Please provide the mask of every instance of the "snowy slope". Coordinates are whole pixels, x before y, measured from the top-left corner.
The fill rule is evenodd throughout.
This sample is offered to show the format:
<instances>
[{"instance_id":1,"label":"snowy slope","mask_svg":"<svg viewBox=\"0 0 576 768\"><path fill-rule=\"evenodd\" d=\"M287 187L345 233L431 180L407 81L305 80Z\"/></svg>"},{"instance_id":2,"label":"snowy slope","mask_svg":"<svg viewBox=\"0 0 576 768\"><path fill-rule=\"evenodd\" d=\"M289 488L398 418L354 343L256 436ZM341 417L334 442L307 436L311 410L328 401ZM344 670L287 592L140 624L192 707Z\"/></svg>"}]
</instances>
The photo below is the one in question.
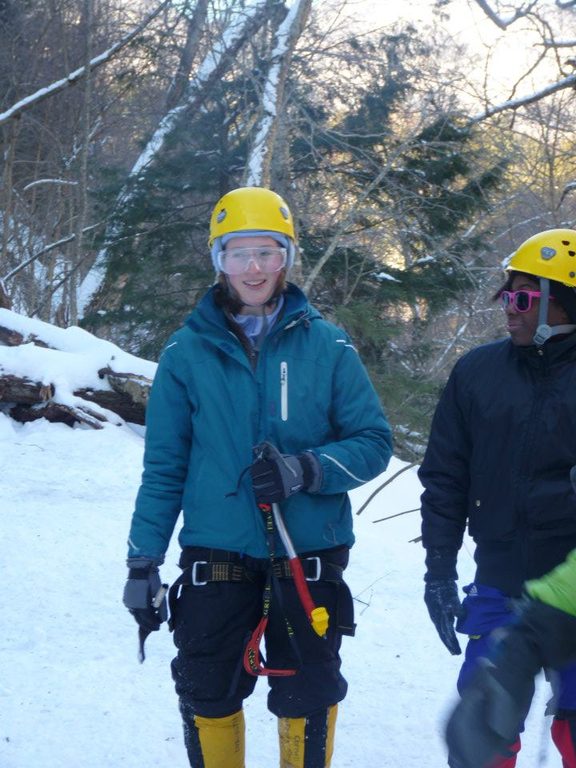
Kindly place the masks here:
<instances>
[{"instance_id":1,"label":"snowy slope","mask_svg":"<svg viewBox=\"0 0 576 768\"><path fill-rule=\"evenodd\" d=\"M93 431L39 422L19 426L0 413L0 562L4 602L0 636L0 767L12 768L183 768L187 763L169 667L173 653L171 636L165 628L148 639L146 663L137 663L136 625L120 602L125 575L125 541L141 468L143 438L126 426ZM436 637L422 602L422 549L409 541L419 535L418 513L409 513L377 524L374 520L418 507L420 488L413 468L380 492L360 516L355 517L357 539L347 577L356 598L357 637L344 639L343 658L351 692L340 708L333 768L438 768L446 763L441 731L444 714L452 701L459 660L449 655ZM260 679L255 695L246 703L248 768L270 768L278 764L275 721L265 707L266 682ZM535 704L519 767L562 765L549 741L543 716L543 689ZM166 581L176 577L178 550L173 547L161 572ZM380 478L352 494L356 509L384 480ZM472 578L471 552L464 550L459 569L463 584ZM387 475L395 473L403 465L394 459Z\"/></svg>"}]
</instances>

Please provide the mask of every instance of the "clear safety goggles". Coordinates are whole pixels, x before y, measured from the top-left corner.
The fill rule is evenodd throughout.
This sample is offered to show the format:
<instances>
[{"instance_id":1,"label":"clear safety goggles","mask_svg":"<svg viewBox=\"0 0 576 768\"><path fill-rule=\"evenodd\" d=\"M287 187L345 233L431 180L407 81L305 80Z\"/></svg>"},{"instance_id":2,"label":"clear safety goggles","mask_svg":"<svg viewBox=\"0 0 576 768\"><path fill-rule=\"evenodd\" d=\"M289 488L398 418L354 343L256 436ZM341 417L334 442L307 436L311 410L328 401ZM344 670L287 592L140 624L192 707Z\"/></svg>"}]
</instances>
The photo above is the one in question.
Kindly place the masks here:
<instances>
[{"instance_id":1,"label":"clear safety goggles","mask_svg":"<svg viewBox=\"0 0 576 768\"><path fill-rule=\"evenodd\" d=\"M534 298L540 298L541 294L541 291L523 290L516 291L502 291L501 296L502 305L505 309L511 306L517 311L521 313L530 311L531 310ZM550 301L554 299L554 296L549 296Z\"/></svg>"},{"instance_id":2,"label":"clear safety goggles","mask_svg":"<svg viewBox=\"0 0 576 768\"><path fill-rule=\"evenodd\" d=\"M247 271L252 263L261 271L265 273L276 273L285 267L287 260L287 249L280 247L259 246L255 247L235 248L228 250L220 251L217 255L216 259L218 270L228 275L238 275Z\"/></svg>"}]
</instances>

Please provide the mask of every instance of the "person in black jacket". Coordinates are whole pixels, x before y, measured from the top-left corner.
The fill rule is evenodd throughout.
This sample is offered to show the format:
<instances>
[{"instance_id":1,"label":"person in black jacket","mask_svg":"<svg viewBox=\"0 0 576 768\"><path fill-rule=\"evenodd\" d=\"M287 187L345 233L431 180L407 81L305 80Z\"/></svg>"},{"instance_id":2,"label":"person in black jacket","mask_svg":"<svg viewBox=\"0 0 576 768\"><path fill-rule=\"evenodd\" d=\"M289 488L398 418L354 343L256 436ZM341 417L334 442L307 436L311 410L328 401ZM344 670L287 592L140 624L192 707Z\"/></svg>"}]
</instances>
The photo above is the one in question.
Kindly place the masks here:
<instances>
[{"instance_id":1,"label":"person in black jacket","mask_svg":"<svg viewBox=\"0 0 576 768\"><path fill-rule=\"evenodd\" d=\"M478 347L463 356L454 367L435 411L428 447L419 472L424 489L422 496L422 540L426 550L425 605L442 641L453 655L461 652L455 629L469 637L457 687L461 692L473 676L481 658L488 656L491 632L514 621L513 600L521 595L524 581L540 577L562 562L576 546L576 504L569 477L576 455L576 230L557 229L540 232L521 245L508 262L506 282L498 293L503 305L510 338ZM552 735L563 759L564 768L576 768L576 665L560 670ZM476 575L462 603L458 595L456 563L467 524L475 545ZM489 768L513 768L520 745L519 735L501 754ZM456 768L457 763L449 753L448 764Z\"/></svg>"}]
</instances>

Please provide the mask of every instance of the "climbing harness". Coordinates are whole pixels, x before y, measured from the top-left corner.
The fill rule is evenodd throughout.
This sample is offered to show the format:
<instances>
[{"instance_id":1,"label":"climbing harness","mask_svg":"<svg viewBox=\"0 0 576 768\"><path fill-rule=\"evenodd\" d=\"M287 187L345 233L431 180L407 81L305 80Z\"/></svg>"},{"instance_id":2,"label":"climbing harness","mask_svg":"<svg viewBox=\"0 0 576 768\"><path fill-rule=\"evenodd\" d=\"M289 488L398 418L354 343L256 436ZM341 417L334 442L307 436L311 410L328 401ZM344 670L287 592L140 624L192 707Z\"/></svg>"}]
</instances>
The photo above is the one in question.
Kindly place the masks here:
<instances>
[{"instance_id":1,"label":"climbing harness","mask_svg":"<svg viewBox=\"0 0 576 768\"><path fill-rule=\"evenodd\" d=\"M288 556L289 570L295 585L300 601L315 632L323 638L326 634L329 622L329 614L325 607L316 607L309 591L302 564L296 552L277 503L258 505L264 515L266 526L266 537L270 560L263 596L263 610L262 617L247 643L244 654L244 668L251 675L286 676L295 674L297 669L271 669L262 662L259 649L268 622L272 591L273 580L278 578L278 563L275 559L274 531L277 530ZM319 557L307 558L307 564L314 560L317 568L314 580L319 580L322 565ZM287 632L292 645L297 649L293 630L286 616L285 618ZM287 576L285 567L281 576ZM281 591L277 590L278 598Z\"/></svg>"}]
</instances>

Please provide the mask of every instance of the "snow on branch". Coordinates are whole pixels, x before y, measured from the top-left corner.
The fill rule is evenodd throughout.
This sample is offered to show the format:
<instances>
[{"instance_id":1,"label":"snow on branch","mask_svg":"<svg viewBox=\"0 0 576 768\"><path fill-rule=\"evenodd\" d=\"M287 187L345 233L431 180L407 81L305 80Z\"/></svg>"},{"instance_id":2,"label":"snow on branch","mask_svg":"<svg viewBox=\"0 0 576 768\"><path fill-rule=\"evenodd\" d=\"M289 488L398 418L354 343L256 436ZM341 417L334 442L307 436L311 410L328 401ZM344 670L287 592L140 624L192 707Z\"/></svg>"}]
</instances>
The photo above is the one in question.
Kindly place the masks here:
<instances>
[{"instance_id":1,"label":"snow on branch","mask_svg":"<svg viewBox=\"0 0 576 768\"><path fill-rule=\"evenodd\" d=\"M218 80L245 42L250 39L257 29L265 21L261 13L265 9L266 3L257 3L250 10L236 16L235 20L229 24L220 40L216 42L200 66L196 75L190 82L186 89L181 103L167 113L162 119L158 127L134 165L129 175L129 179L137 177L146 169L161 150L167 137L173 129L178 119L183 113L199 108L206 97L211 85ZM118 203L125 202L129 194L125 189L119 196Z\"/></svg>"},{"instance_id":2,"label":"snow on branch","mask_svg":"<svg viewBox=\"0 0 576 768\"><path fill-rule=\"evenodd\" d=\"M576 44L576 39L559 40L551 39L544 39L541 44L543 46L546 48L560 49L561 48L573 48Z\"/></svg>"},{"instance_id":3,"label":"snow on branch","mask_svg":"<svg viewBox=\"0 0 576 768\"><path fill-rule=\"evenodd\" d=\"M476 0L476 2L492 22L497 25L500 29L505 30L520 18L527 16L536 4L537 0L532 0L525 5L527 6L517 8L512 15L507 18L501 17L491 6L486 0Z\"/></svg>"},{"instance_id":4,"label":"snow on branch","mask_svg":"<svg viewBox=\"0 0 576 768\"><path fill-rule=\"evenodd\" d=\"M68 76L49 85L22 99L0 115L0 126L15 118L19 118L24 111L70 86L74 85L90 71L94 70L110 60L117 52L123 48L142 32L156 16L170 4L171 0L165 0L135 28L117 43L91 60L88 67L83 66L71 72Z\"/></svg>"},{"instance_id":5,"label":"snow on branch","mask_svg":"<svg viewBox=\"0 0 576 768\"><path fill-rule=\"evenodd\" d=\"M24 187L22 191L25 192L37 186L46 185L77 186L79 182L71 180L51 178L47 178L43 179L38 179L29 183Z\"/></svg>"},{"instance_id":6,"label":"snow on branch","mask_svg":"<svg viewBox=\"0 0 576 768\"><path fill-rule=\"evenodd\" d=\"M270 63L261 101L262 114L257 126L246 170L245 182L246 186L270 186L270 169L279 116L278 108L282 105L286 75L294 48L305 26L311 6L311 0L295 0L277 30L275 38L276 42L270 58Z\"/></svg>"},{"instance_id":7,"label":"snow on branch","mask_svg":"<svg viewBox=\"0 0 576 768\"><path fill-rule=\"evenodd\" d=\"M576 87L576 72L555 83L549 85L529 95L516 99L509 100L497 105L488 108L470 119L471 124L478 123L499 113L509 110L516 110L536 102L552 94L565 89Z\"/></svg>"},{"instance_id":8,"label":"snow on branch","mask_svg":"<svg viewBox=\"0 0 576 768\"><path fill-rule=\"evenodd\" d=\"M558 207L562 204L566 196L570 193L576 191L576 181L573 181L566 184L562 192Z\"/></svg>"}]
</instances>

